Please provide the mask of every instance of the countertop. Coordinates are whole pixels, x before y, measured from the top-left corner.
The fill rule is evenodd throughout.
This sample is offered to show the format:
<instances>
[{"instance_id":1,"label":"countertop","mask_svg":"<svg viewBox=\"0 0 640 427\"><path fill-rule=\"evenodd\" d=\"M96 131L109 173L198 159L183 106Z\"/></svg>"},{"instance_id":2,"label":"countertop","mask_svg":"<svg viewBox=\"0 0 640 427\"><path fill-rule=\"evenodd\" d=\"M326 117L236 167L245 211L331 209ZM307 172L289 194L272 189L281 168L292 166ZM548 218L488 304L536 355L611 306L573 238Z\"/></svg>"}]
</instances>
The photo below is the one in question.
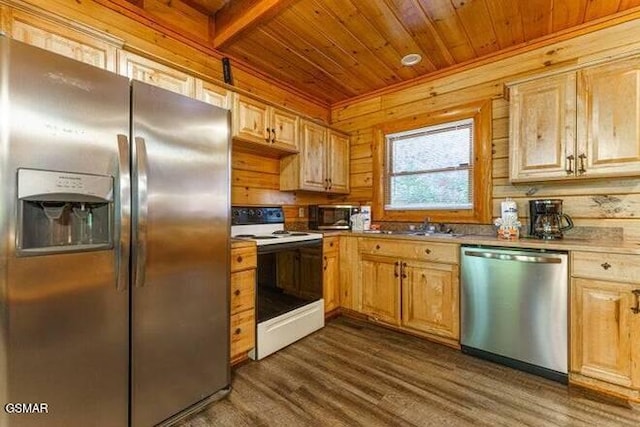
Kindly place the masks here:
<instances>
[{"instance_id":1,"label":"countertop","mask_svg":"<svg viewBox=\"0 0 640 427\"><path fill-rule=\"evenodd\" d=\"M417 236L408 234L397 233L391 234L364 232L331 231L322 233L327 236L338 235L364 237L380 239L398 239L425 242L432 242L491 246L500 247L541 249L571 251L582 251L606 253L631 254L640 254L640 241L626 241L616 240L612 241L567 239L555 240L543 240L524 238L513 240L501 240L496 237L480 235L463 235L456 237Z\"/></svg>"}]
</instances>

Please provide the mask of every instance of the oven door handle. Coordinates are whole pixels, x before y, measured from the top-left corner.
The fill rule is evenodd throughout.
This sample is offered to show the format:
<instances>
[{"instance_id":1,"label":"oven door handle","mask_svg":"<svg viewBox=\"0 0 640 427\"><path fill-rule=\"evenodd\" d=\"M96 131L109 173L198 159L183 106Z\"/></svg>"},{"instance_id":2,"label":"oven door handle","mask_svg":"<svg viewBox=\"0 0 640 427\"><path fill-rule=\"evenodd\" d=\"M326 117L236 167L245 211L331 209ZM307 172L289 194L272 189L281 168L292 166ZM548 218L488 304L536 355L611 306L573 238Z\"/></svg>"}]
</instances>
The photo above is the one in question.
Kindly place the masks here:
<instances>
[{"instance_id":1,"label":"oven door handle","mask_svg":"<svg viewBox=\"0 0 640 427\"><path fill-rule=\"evenodd\" d=\"M257 246L257 254L263 254L272 253L287 250L310 246L317 246L322 244L322 239L314 239L312 240L307 240L301 241L260 245Z\"/></svg>"}]
</instances>

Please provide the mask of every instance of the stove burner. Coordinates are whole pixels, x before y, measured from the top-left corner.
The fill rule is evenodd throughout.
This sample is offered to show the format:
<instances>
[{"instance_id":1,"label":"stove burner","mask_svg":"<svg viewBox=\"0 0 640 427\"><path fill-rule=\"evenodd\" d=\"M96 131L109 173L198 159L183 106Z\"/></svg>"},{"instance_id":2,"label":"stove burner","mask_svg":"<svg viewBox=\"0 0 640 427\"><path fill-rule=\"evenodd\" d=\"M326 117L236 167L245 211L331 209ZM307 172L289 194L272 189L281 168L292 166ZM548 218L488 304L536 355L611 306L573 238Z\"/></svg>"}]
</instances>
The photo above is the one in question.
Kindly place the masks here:
<instances>
[{"instance_id":1,"label":"stove burner","mask_svg":"<svg viewBox=\"0 0 640 427\"><path fill-rule=\"evenodd\" d=\"M283 230L275 230L277 231L273 231L272 234L277 235L288 235L290 234L289 231Z\"/></svg>"},{"instance_id":2,"label":"stove burner","mask_svg":"<svg viewBox=\"0 0 640 427\"><path fill-rule=\"evenodd\" d=\"M309 233L301 232L293 232L289 234L292 236L304 236L309 235Z\"/></svg>"},{"instance_id":3,"label":"stove burner","mask_svg":"<svg viewBox=\"0 0 640 427\"><path fill-rule=\"evenodd\" d=\"M253 238L257 237L253 234L241 234L233 236L235 238Z\"/></svg>"}]
</instances>

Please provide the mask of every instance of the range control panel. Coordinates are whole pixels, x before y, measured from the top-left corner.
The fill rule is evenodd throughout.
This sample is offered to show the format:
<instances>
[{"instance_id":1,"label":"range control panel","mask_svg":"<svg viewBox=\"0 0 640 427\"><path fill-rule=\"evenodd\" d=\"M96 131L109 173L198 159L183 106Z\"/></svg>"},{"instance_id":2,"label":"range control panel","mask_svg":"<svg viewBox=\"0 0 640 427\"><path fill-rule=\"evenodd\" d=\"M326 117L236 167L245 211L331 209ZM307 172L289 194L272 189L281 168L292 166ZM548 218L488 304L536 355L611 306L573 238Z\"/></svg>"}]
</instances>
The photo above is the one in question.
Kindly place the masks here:
<instances>
[{"instance_id":1,"label":"range control panel","mask_svg":"<svg viewBox=\"0 0 640 427\"><path fill-rule=\"evenodd\" d=\"M280 223L284 223L284 213L282 207L265 207L243 206L233 206L231 211L232 217L232 225L268 224Z\"/></svg>"}]
</instances>

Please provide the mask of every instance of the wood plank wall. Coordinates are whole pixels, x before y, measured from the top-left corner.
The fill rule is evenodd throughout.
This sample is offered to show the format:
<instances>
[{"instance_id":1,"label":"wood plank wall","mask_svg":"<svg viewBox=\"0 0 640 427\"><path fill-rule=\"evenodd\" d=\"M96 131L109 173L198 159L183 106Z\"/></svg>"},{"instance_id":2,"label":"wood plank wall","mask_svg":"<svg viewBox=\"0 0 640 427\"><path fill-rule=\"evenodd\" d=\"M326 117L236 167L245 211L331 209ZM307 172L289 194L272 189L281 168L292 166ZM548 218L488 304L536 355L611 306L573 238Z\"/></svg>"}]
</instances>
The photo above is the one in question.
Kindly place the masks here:
<instances>
[{"instance_id":1,"label":"wood plank wall","mask_svg":"<svg viewBox=\"0 0 640 427\"><path fill-rule=\"evenodd\" d=\"M549 183L530 185L510 185L508 178L508 131L509 114L508 103L504 98L504 83L534 75L560 71L610 57L640 53L640 19L638 19L552 43L530 46L525 50L497 56L476 67L465 67L453 73L403 86L392 92L386 92L337 105L332 108L333 125L351 134L351 194L341 200L368 204L372 198L372 155L373 127L381 123L411 116L416 113L442 109L482 99L493 99L493 216L498 218L500 202L507 196L517 200L521 216L525 217L529 199L553 197L563 199L566 213L572 216L578 227L622 227L625 239L640 240L640 179L614 179L575 183Z\"/></svg>"},{"instance_id":2,"label":"wood plank wall","mask_svg":"<svg viewBox=\"0 0 640 427\"><path fill-rule=\"evenodd\" d=\"M280 172L279 159L268 158L255 154L233 150L232 155L232 186L231 199L233 205L283 205L285 212L285 221L288 225L293 227L295 223L300 223L308 221L308 212L307 205L312 204L321 204L330 202L327 195L321 193L305 192L284 192L279 190ZM302 208L303 216L300 215L300 208Z\"/></svg>"}]
</instances>

